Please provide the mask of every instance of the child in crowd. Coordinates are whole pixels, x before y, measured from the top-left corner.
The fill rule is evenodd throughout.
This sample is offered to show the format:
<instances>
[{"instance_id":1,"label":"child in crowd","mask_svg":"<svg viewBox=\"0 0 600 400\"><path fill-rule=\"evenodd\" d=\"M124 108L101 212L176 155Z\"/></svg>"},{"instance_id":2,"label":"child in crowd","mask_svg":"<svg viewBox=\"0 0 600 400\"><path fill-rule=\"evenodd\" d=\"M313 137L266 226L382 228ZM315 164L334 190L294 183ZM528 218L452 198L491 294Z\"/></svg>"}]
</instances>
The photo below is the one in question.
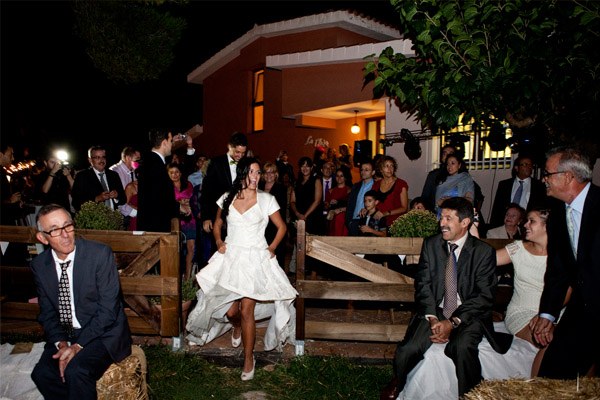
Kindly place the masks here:
<instances>
[{"instance_id":1,"label":"child in crowd","mask_svg":"<svg viewBox=\"0 0 600 400\"><path fill-rule=\"evenodd\" d=\"M373 218L374 214L378 211L377 206L379 203L379 192L375 190L368 190L364 196L364 205L367 212L365 216L360 218L359 223L359 228L363 236L374 236L383 237L387 236L387 228L386 219L382 218L378 220Z\"/></svg>"}]
</instances>

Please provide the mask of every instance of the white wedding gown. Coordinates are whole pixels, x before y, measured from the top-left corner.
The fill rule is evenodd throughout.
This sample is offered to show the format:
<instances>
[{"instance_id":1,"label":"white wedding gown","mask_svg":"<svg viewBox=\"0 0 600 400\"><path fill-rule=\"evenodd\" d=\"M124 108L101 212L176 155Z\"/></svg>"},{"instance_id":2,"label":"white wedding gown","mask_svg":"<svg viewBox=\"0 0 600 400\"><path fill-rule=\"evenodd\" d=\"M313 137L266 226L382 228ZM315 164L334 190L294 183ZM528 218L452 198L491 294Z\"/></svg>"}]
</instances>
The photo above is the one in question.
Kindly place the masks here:
<instances>
[{"instance_id":1,"label":"white wedding gown","mask_svg":"<svg viewBox=\"0 0 600 400\"><path fill-rule=\"evenodd\" d=\"M280 351L285 343L295 344L295 309L293 303L298 293L290 283L285 273L278 263L276 257L271 257L264 234L270 215L279 210L279 206L273 195L257 190L257 204L241 214L230 204L227 220L226 250L224 254L215 252L206 265L196 276L200 288L197 293L197 304L188 317L186 328L189 333L187 337L188 341L195 344L203 345L222 335L232 327L225 315L233 301L246 297L257 300L255 314L256 322L270 317L264 340L265 351L276 349ZM222 208L225 194L216 203Z\"/></svg>"}]
</instances>

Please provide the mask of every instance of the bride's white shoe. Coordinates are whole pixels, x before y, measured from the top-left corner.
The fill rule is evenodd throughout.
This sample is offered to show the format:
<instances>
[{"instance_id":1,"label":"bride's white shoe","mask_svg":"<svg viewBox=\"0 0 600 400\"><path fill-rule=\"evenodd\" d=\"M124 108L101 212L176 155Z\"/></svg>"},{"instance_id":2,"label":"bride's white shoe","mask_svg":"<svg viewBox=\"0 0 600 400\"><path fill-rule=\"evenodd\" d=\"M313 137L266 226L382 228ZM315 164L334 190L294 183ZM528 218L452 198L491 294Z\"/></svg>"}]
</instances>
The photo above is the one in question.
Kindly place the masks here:
<instances>
[{"instance_id":1,"label":"bride's white shoe","mask_svg":"<svg viewBox=\"0 0 600 400\"><path fill-rule=\"evenodd\" d=\"M240 346L242 342L242 336L240 331L240 336L237 338L234 337L234 334L235 328L232 328L232 332L231 341L232 347L236 348Z\"/></svg>"},{"instance_id":2,"label":"bride's white shoe","mask_svg":"<svg viewBox=\"0 0 600 400\"><path fill-rule=\"evenodd\" d=\"M253 356L253 366L251 371L247 372L242 372L241 376L241 380L244 381L248 381L254 379L255 367L256 362Z\"/></svg>"}]
</instances>

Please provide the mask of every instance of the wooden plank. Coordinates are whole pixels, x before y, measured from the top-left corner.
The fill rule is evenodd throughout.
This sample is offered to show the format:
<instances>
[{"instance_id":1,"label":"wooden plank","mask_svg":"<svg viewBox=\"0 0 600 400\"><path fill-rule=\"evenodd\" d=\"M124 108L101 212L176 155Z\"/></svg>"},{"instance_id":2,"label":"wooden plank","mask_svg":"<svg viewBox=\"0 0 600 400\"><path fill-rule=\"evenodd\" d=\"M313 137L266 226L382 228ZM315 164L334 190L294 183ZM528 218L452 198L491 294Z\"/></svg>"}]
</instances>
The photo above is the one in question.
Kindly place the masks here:
<instances>
[{"instance_id":1,"label":"wooden plank","mask_svg":"<svg viewBox=\"0 0 600 400\"><path fill-rule=\"evenodd\" d=\"M148 326L152 327L153 330L153 334L160 334L161 315L160 311L151 305L148 300L145 296L139 296L125 295L124 298L125 301L133 313L134 312L139 318L143 319Z\"/></svg>"},{"instance_id":2,"label":"wooden plank","mask_svg":"<svg viewBox=\"0 0 600 400\"><path fill-rule=\"evenodd\" d=\"M497 250L502 248L513 241L513 239L481 239L485 242L489 244Z\"/></svg>"},{"instance_id":3,"label":"wooden plank","mask_svg":"<svg viewBox=\"0 0 600 400\"><path fill-rule=\"evenodd\" d=\"M410 302L414 302L414 286L410 284L395 284L363 282L316 281L306 280L296 281L296 288L302 298L318 299L356 300L379 301L387 301Z\"/></svg>"},{"instance_id":4,"label":"wooden plank","mask_svg":"<svg viewBox=\"0 0 600 400\"><path fill-rule=\"evenodd\" d=\"M17 243L38 243L36 236L37 231L34 227L18 226L12 226L2 225L0 228L0 241L10 242Z\"/></svg>"},{"instance_id":5,"label":"wooden plank","mask_svg":"<svg viewBox=\"0 0 600 400\"><path fill-rule=\"evenodd\" d=\"M174 277L164 277L160 275L145 275L141 277L133 277L121 276L120 279L122 292L127 295L167 296L178 296L178 278Z\"/></svg>"},{"instance_id":6,"label":"wooden plank","mask_svg":"<svg viewBox=\"0 0 600 400\"><path fill-rule=\"evenodd\" d=\"M396 254L419 255L421 250L423 239L419 238L371 237L315 236L308 235L309 238L317 238L321 241L339 249L343 250L347 252L365 254Z\"/></svg>"},{"instance_id":7,"label":"wooden plank","mask_svg":"<svg viewBox=\"0 0 600 400\"><path fill-rule=\"evenodd\" d=\"M177 294L181 293L180 265L179 248L179 235L175 233L161 236L159 253L161 262L160 266L161 276L166 277L176 277ZM161 304L163 308L161 315L161 327L160 332L161 336L178 336L183 331L181 315L181 299L177 296L163 296L161 300Z\"/></svg>"},{"instance_id":8,"label":"wooden plank","mask_svg":"<svg viewBox=\"0 0 600 400\"><path fill-rule=\"evenodd\" d=\"M317 259L372 282L383 283L408 283L403 275L390 269L388 269L380 265L356 256L350 252L345 251L326 243L322 241L320 236L307 236L307 255Z\"/></svg>"},{"instance_id":9,"label":"wooden plank","mask_svg":"<svg viewBox=\"0 0 600 400\"><path fill-rule=\"evenodd\" d=\"M1 315L2 319L17 319L32 320L36 320L39 313L39 305L35 303L14 302L6 301L1 304Z\"/></svg>"},{"instance_id":10,"label":"wooden plank","mask_svg":"<svg viewBox=\"0 0 600 400\"><path fill-rule=\"evenodd\" d=\"M87 239L101 242L110 246L114 252L142 252L167 233L159 233L145 232L142 234L135 234L130 231L98 230L82 229L77 229L76 234Z\"/></svg>"},{"instance_id":11,"label":"wooden plank","mask_svg":"<svg viewBox=\"0 0 600 400\"><path fill-rule=\"evenodd\" d=\"M131 332L134 334L151 335L158 335L156 329L149 325L147 321L142 318L129 308L125 308L125 313L127 317Z\"/></svg>"},{"instance_id":12,"label":"wooden plank","mask_svg":"<svg viewBox=\"0 0 600 400\"><path fill-rule=\"evenodd\" d=\"M160 240L158 239L154 242L141 253L125 268L121 272L121 276L141 276L148 272L158 261L160 257Z\"/></svg>"},{"instance_id":13,"label":"wooden plank","mask_svg":"<svg viewBox=\"0 0 600 400\"><path fill-rule=\"evenodd\" d=\"M403 339L407 329L407 325L373 324L348 323L313 321L306 321L305 328L305 337L312 339L340 340L361 341L392 342L398 342Z\"/></svg>"},{"instance_id":14,"label":"wooden plank","mask_svg":"<svg viewBox=\"0 0 600 400\"><path fill-rule=\"evenodd\" d=\"M296 243L296 281L305 279L305 259L306 241L305 221L297 221L296 228L297 228ZM304 340L305 334L305 320L306 316L305 311L305 303L303 298L300 295L296 300L296 338L299 340Z\"/></svg>"}]
</instances>

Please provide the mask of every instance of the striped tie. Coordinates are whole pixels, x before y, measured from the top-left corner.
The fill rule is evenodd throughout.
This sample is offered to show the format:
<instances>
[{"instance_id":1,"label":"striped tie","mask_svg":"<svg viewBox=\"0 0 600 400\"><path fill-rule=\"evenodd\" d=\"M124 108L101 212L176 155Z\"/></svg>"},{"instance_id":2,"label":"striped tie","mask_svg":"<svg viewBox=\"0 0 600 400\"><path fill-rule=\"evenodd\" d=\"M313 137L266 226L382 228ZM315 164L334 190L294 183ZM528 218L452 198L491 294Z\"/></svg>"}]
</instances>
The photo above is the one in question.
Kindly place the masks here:
<instances>
[{"instance_id":1,"label":"striped tie","mask_svg":"<svg viewBox=\"0 0 600 400\"><path fill-rule=\"evenodd\" d=\"M453 312L457 309L458 305L457 296L457 260L454 252L458 246L453 243L449 243L450 252L445 267L445 289L444 298L443 315L448 319L452 316Z\"/></svg>"}]
</instances>

